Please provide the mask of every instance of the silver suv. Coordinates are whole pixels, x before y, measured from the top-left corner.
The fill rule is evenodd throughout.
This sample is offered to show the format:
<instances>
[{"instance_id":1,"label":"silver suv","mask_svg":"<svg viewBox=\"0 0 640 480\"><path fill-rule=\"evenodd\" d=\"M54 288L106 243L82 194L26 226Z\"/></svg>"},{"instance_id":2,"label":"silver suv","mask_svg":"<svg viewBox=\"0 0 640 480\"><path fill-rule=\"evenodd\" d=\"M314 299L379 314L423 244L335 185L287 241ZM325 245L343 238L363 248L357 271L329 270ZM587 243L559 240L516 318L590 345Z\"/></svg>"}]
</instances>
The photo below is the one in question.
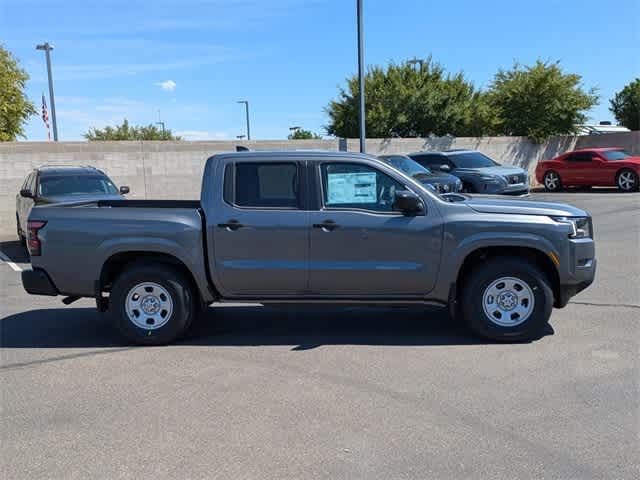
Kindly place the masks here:
<instances>
[{"instance_id":1,"label":"silver suv","mask_svg":"<svg viewBox=\"0 0 640 480\"><path fill-rule=\"evenodd\" d=\"M470 193L523 195L529 193L529 181L527 171L519 167L501 165L480 152L471 150L449 150L440 152L419 152L408 154L412 159L431 170L439 170L457 176L463 183L463 191Z\"/></svg>"}]
</instances>

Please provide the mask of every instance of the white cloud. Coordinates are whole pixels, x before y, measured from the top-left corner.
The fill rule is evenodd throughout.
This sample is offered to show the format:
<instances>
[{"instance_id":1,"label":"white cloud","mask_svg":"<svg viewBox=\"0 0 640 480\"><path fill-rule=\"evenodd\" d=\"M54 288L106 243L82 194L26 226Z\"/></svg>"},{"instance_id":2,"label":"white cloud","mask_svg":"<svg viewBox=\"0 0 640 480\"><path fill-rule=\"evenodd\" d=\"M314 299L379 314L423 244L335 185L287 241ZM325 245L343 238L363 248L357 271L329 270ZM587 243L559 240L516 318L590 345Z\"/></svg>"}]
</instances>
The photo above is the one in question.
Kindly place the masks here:
<instances>
[{"instance_id":1,"label":"white cloud","mask_svg":"<svg viewBox=\"0 0 640 480\"><path fill-rule=\"evenodd\" d=\"M167 81L159 82L155 83L154 85L161 87L162 90L172 92L170 91L174 91L177 85L173 80L165 80Z\"/></svg>"}]
</instances>

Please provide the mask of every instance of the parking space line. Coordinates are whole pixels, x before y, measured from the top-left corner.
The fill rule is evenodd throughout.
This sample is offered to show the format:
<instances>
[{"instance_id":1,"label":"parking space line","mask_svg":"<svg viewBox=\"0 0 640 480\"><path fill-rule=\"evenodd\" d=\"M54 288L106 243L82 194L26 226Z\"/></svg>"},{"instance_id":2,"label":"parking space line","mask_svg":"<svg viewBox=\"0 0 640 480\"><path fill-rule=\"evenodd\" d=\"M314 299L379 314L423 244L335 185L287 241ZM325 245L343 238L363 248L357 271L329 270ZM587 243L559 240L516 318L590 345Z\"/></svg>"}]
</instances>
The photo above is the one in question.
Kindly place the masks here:
<instances>
[{"instance_id":1,"label":"parking space line","mask_svg":"<svg viewBox=\"0 0 640 480\"><path fill-rule=\"evenodd\" d=\"M10 260L11 259L7 256L1 251L0 252L0 261L10 266L13 270L17 272L21 272L22 268Z\"/></svg>"}]
</instances>

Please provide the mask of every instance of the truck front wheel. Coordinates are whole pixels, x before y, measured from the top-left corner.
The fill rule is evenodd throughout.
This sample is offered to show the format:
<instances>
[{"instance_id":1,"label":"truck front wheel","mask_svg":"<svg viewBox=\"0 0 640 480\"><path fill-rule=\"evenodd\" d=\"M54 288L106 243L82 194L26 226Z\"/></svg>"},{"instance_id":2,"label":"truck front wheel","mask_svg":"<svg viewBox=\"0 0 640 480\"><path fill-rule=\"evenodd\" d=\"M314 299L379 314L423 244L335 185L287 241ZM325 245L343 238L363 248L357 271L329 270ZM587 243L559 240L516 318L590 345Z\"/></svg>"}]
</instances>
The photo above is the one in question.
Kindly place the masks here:
<instances>
[{"instance_id":1,"label":"truck front wheel","mask_svg":"<svg viewBox=\"0 0 640 480\"><path fill-rule=\"evenodd\" d=\"M137 265L129 268L115 280L110 297L110 306L114 324L126 339L139 345L160 345L169 343L181 337L188 328L193 318L197 314L196 303L190 282L180 273L167 266L147 265Z\"/></svg>"},{"instance_id":2,"label":"truck front wheel","mask_svg":"<svg viewBox=\"0 0 640 480\"><path fill-rule=\"evenodd\" d=\"M549 280L532 264L525 260L514 257L489 258L475 268L464 283L460 298L462 306L463 317L473 332L482 337L500 341L524 341L539 338L548 323L553 304L553 295Z\"/></svg>"}]
</instances>

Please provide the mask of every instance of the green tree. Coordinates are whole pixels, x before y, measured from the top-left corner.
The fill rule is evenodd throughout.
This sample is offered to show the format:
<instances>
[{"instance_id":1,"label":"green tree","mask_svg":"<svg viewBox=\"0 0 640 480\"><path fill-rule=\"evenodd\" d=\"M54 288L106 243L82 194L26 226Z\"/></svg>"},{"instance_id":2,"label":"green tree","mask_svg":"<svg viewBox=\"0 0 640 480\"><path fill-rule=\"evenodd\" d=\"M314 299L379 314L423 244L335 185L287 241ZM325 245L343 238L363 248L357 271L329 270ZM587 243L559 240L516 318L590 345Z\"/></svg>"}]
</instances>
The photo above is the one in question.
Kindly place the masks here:
<instances>
[{"instance_id":1,"label":"green tree","mask_svg":"<svg viewBox=\"0 0 640 480\"><path fill-rule=\"evenodd\" d=\"M495 120L485 96L474 88L462 73L446 74L444 68L429 57L417 66L412 62L392 63L385 68L378 66L369 67L365 79L367 135L371 137L412 137L434 135L479 136L491 133ZM330 102L325 110L331 119L326 129L328 134L344 137L358 137L359 86L357 76L348 79L346 88L340 88L338 99Z\"/></svg>"},{"instance_id":2,"label":"green tree","mask_svg":"<svg viewBox=\"0 0 640 480\"><path fill-rule=\"evenodd\" d=\"M610 100L610 110L614 115L617 121L622 125L632 130L640 130L640 78L637 78L628 84Z\"/></svg>"},{"instance_id":3,"label":"green tree","mask_svg":"<svg viewBox=\"0 0 640 480\"><path fill-rule=\"evenodd\" d=\"M321 136L310 131L311 130L307 130L300 128L296 128L292 133L288 135L288 140L296 140L317 139L321 139Z\"/></svg>"},{"instance_id":4,"label":"green tree","mask_svg":"<svg viewBox=\"0 0 640 480\"><path fill-rule=\"evenodd\" d=\"M528 137L535 141L542 141L552 135L575 133L576 125L583 123L587 120L585 113L599 102L595 89L584 90L581 84L581 75L563 72L558 62L544 62L539 60L532 66L523 66L517 63L509 70L499 70L487 92L489 103L497 115L497 132L502 134Z\"/></svg>"},{"instance_id":5,"label":"green tree","mask_svg":"<svg viewBox=\"0 0 640 480\"><path fill-rule=\"evenodd\" d=\"M181 137L173 135L170 129L163 130L159 129L154 125L150 124L146 126L130 126L126 118L122 124L114 127L108 126L102 129L93 128L84 134L85 139L92 141L108 141L115 140L119 141L128 140L169 140L178 141L183 139Z\"/></svg>"},{"instance_id":6,"label":"green tree","mask_svg":"<svg viewBox=\"0 0 640 480\"><path fill-rule=\"evenodd\" d=\"M24 132L24 125L28 118L37 113L33 103L29 101L24 92L25 85L29 77L25 70L21 69L17 61L10 52L9 52L0 45L0 141L15 141L17 137L25 137Z\"/></svg>"}]
</instances>

